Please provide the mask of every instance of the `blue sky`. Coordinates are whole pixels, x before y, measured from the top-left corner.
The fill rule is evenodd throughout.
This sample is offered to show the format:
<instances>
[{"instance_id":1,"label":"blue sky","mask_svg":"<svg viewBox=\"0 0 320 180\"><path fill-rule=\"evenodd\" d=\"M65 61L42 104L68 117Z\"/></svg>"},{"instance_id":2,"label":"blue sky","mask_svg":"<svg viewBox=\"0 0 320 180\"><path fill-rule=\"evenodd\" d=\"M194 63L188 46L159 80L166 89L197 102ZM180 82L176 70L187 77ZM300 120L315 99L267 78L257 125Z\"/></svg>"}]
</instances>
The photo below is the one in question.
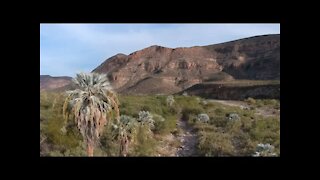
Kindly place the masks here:
<instances>
[{"instance_id":1,"label":"blue sky","mask_svg":"<svg viewBox=\"0 0 320 180\"><path fill-rule=\"evenodd\" d=\"M70 76L74 77L76 73L83 72L90 72L108 58L118 53L130 54L135 51L154 45L158 45L171 48L180 47L186 47L207 45L219 43L257 35L270 34L280 34L280 24L40 24L40 75L63 76Z\"/></svg>"}]
</instances>

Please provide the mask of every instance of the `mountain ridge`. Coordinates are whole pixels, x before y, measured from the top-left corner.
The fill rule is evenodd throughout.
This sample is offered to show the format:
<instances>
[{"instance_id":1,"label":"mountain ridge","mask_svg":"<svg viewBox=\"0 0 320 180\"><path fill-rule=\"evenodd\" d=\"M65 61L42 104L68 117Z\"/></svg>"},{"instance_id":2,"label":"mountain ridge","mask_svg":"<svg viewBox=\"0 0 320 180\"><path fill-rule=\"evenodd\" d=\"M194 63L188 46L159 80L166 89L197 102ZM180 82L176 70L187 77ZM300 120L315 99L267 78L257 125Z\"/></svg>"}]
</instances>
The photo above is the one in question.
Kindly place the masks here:
<instances>
[{"instance_id":1,"label":"mountain ridge","mask_svg":"<svg viewBox=\"0 0 320 180\"><path fill-rule=\"evenodd\" d=\"M242 80L280 80L280 34L272 34L270 35L261 35L234 40L221 43L202 46L182 47L170 48L157 45L153 45L131 53L128 55L121 53L112 56L104 61L98 66L91 71L93 72L107 74L110 81L115 90L119 93L130 94L175 94L187 91L192 95L196 88L196 95L201 95L201 92L220 92L211 89L219 86L206 84L212 82L232 82ZM57 89L62 90L74 87L71 82L71 77L64 76L56 77L45 75L40 75L40 89L47 88L51 90ZM44 79L51 79L54 86L50 87L42 86L41 77ZM238 84L231 83L234 87L223 88L227 90L231 89L234 93ZM249 88L252 93L254 89L262 89L257 86ZM254 90L255 95L260 91ZM198 90L200 88L210 88L208 89ZM240 91L244 92L243 87ZM257 97L263 97L258 94Z\"/></svg>"},{"instance_id":2,"label":"mountain ridge","mask_svg":"<svg viewBox=\"0 0 320 180\"><path fill-rule=\"evenodd\" d=\"M246 79L261 80L280 79L280 34L275 34L271 35L263 35L245 38L217 44L201 46L170 48L154 45L148 47L134 52L127 55L120 53L107 59L91 72L103 73L107 74L112 84L118 92L127 93L138 91L137 89L141 89L148 94L146 89L150 88L146 82L153 83L153 81L157 81L170 89L167 93L175 93L179 90L183 90L196 84L201 83L210 79L216 79L217 75L225 74L226 80L231 79ZM165 88L159 86L160 90Z\"/></svg>"}]
</instances>

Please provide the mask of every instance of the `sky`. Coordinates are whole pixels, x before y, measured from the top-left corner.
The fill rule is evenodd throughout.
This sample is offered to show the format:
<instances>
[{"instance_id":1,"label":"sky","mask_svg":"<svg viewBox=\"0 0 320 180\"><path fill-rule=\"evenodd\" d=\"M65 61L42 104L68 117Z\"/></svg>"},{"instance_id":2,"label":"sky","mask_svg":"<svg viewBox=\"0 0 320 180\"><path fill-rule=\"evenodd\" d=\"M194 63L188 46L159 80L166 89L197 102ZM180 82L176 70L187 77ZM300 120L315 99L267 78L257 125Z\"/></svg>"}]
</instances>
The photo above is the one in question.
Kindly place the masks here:
<instances>
[{"instance_id":1,"label":"sky","mask_svg":"<svg viewBox=\"0 0 320 180\"><path fill-rule=\"evenodd\" d=\"M153 45L157 45L171 48L182 47L202 46L220 43L258 35L271 34L280 34L280 24L40 24L40 75L63 76L69 76L73 77L80 72L90 72L102 63L107 59L119 53L128 54Z\"/></svg>"}]
</instances>

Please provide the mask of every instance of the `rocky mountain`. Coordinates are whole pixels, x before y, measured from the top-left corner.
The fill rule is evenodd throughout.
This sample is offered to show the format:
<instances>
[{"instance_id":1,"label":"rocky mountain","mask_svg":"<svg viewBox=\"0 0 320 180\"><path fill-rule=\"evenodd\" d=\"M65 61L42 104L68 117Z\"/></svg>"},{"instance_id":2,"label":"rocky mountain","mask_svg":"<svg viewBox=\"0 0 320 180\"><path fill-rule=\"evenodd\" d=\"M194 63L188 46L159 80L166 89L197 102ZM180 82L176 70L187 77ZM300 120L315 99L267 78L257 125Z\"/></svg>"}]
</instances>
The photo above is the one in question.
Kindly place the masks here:
<instances>
[{"instance_id":1,"label":"rocky mountain","mask_svg":"<svg viewBox=\"0 0 320 180\"><path fill-rule=\"evenodd\" d=\"M71 81L72 78L67 76L53 77L49 75L40 75L40 90L55 90L60 88L64 88L66 86L70 85Z\"/></svg>"},{"instance_id":2,"label":"rocky mountain","mask_svg":"<svg viewBox=\"0 0 320 180\"><path fill-rule=\"evenodd\" d=\"M128 55L122 54L118 54L106 60L92 72L107 73L110 80L115 90L121 93L150 94L171 94L181 92L193 86L208 82L224 82L242 79L255 80L280 80L280 34L270 35L257 36L233 41L219 44L204 46L198 46L186 48L169 48L158 46L152 46L132 53Z\"/></svg>"}]
</instances>

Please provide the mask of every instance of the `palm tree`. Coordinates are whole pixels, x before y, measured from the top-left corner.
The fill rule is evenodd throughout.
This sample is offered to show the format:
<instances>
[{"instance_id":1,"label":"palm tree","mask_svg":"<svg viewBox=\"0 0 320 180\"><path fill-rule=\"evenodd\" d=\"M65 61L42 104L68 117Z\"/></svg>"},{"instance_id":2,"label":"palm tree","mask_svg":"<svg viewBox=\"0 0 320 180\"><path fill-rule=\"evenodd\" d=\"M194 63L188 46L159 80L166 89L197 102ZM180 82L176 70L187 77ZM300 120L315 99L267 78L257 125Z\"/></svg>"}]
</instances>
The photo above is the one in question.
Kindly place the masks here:
<instances>
[{"instance_id":1,"label":"palm tree","mask_svg":"<svg viewBox=\"0 0 320 180\"><path fill-rule=\"evenodd\" d=\"M172 95L169 95L166 100L167 104L167 106L173 107L172 106L175 101L174 98Z\"/></svg>"},{"instance_id":2,"label":"palm tree","mask_svg":"<svg viewBox=\"0 0 320 180\"><path fill-rule=\"evenodd\" d=\"M119 112L118 105L119 103L116 94L111 90L111 86L106 75L91 73L87 74L81 73L76 75L73 82L80 88L72 91L67 91L68 96L65 100L63 111L64 116L66 120L70 118L70 114L74 119L78 129L82 135L83 139L87 145L87 152L88 156L93 156L93 151L95 146L99 143L99 139L102 132L107 124L111 121L115 119L119 122Z\"/></svg>"},{"instance_id":3,"label":"palm tree","mask_svg":"<svg viewBox=\"0 0 320 180\"><path fill-rule=\"evenodd\" d=\"M137 120L141 126L145 126L148 127L148 128L151 133L151 128L152 130L155 126L154 127L154 122L152 114L151 115L149 111L140 111L138 115L139 115L138 119Z\"/></svg>"},{"instance_id":4,"label":"palm tree","mask_svg":"<svg viewBox=\"0 0 320 180\"><path fill-rule=\"evenodd\" d=\"M131 142L133 142L133 137L135 136L136 132L137 123L136 119L125 115L121 115L120 120L121 121L117 124L114 124L113 127L115 131L114 130L114 134L115 138L119 139L120 143L120 149L119 153L121 157L122 156L126 157L128 153L128 147Z\"/></svg>"}]
</instances>

